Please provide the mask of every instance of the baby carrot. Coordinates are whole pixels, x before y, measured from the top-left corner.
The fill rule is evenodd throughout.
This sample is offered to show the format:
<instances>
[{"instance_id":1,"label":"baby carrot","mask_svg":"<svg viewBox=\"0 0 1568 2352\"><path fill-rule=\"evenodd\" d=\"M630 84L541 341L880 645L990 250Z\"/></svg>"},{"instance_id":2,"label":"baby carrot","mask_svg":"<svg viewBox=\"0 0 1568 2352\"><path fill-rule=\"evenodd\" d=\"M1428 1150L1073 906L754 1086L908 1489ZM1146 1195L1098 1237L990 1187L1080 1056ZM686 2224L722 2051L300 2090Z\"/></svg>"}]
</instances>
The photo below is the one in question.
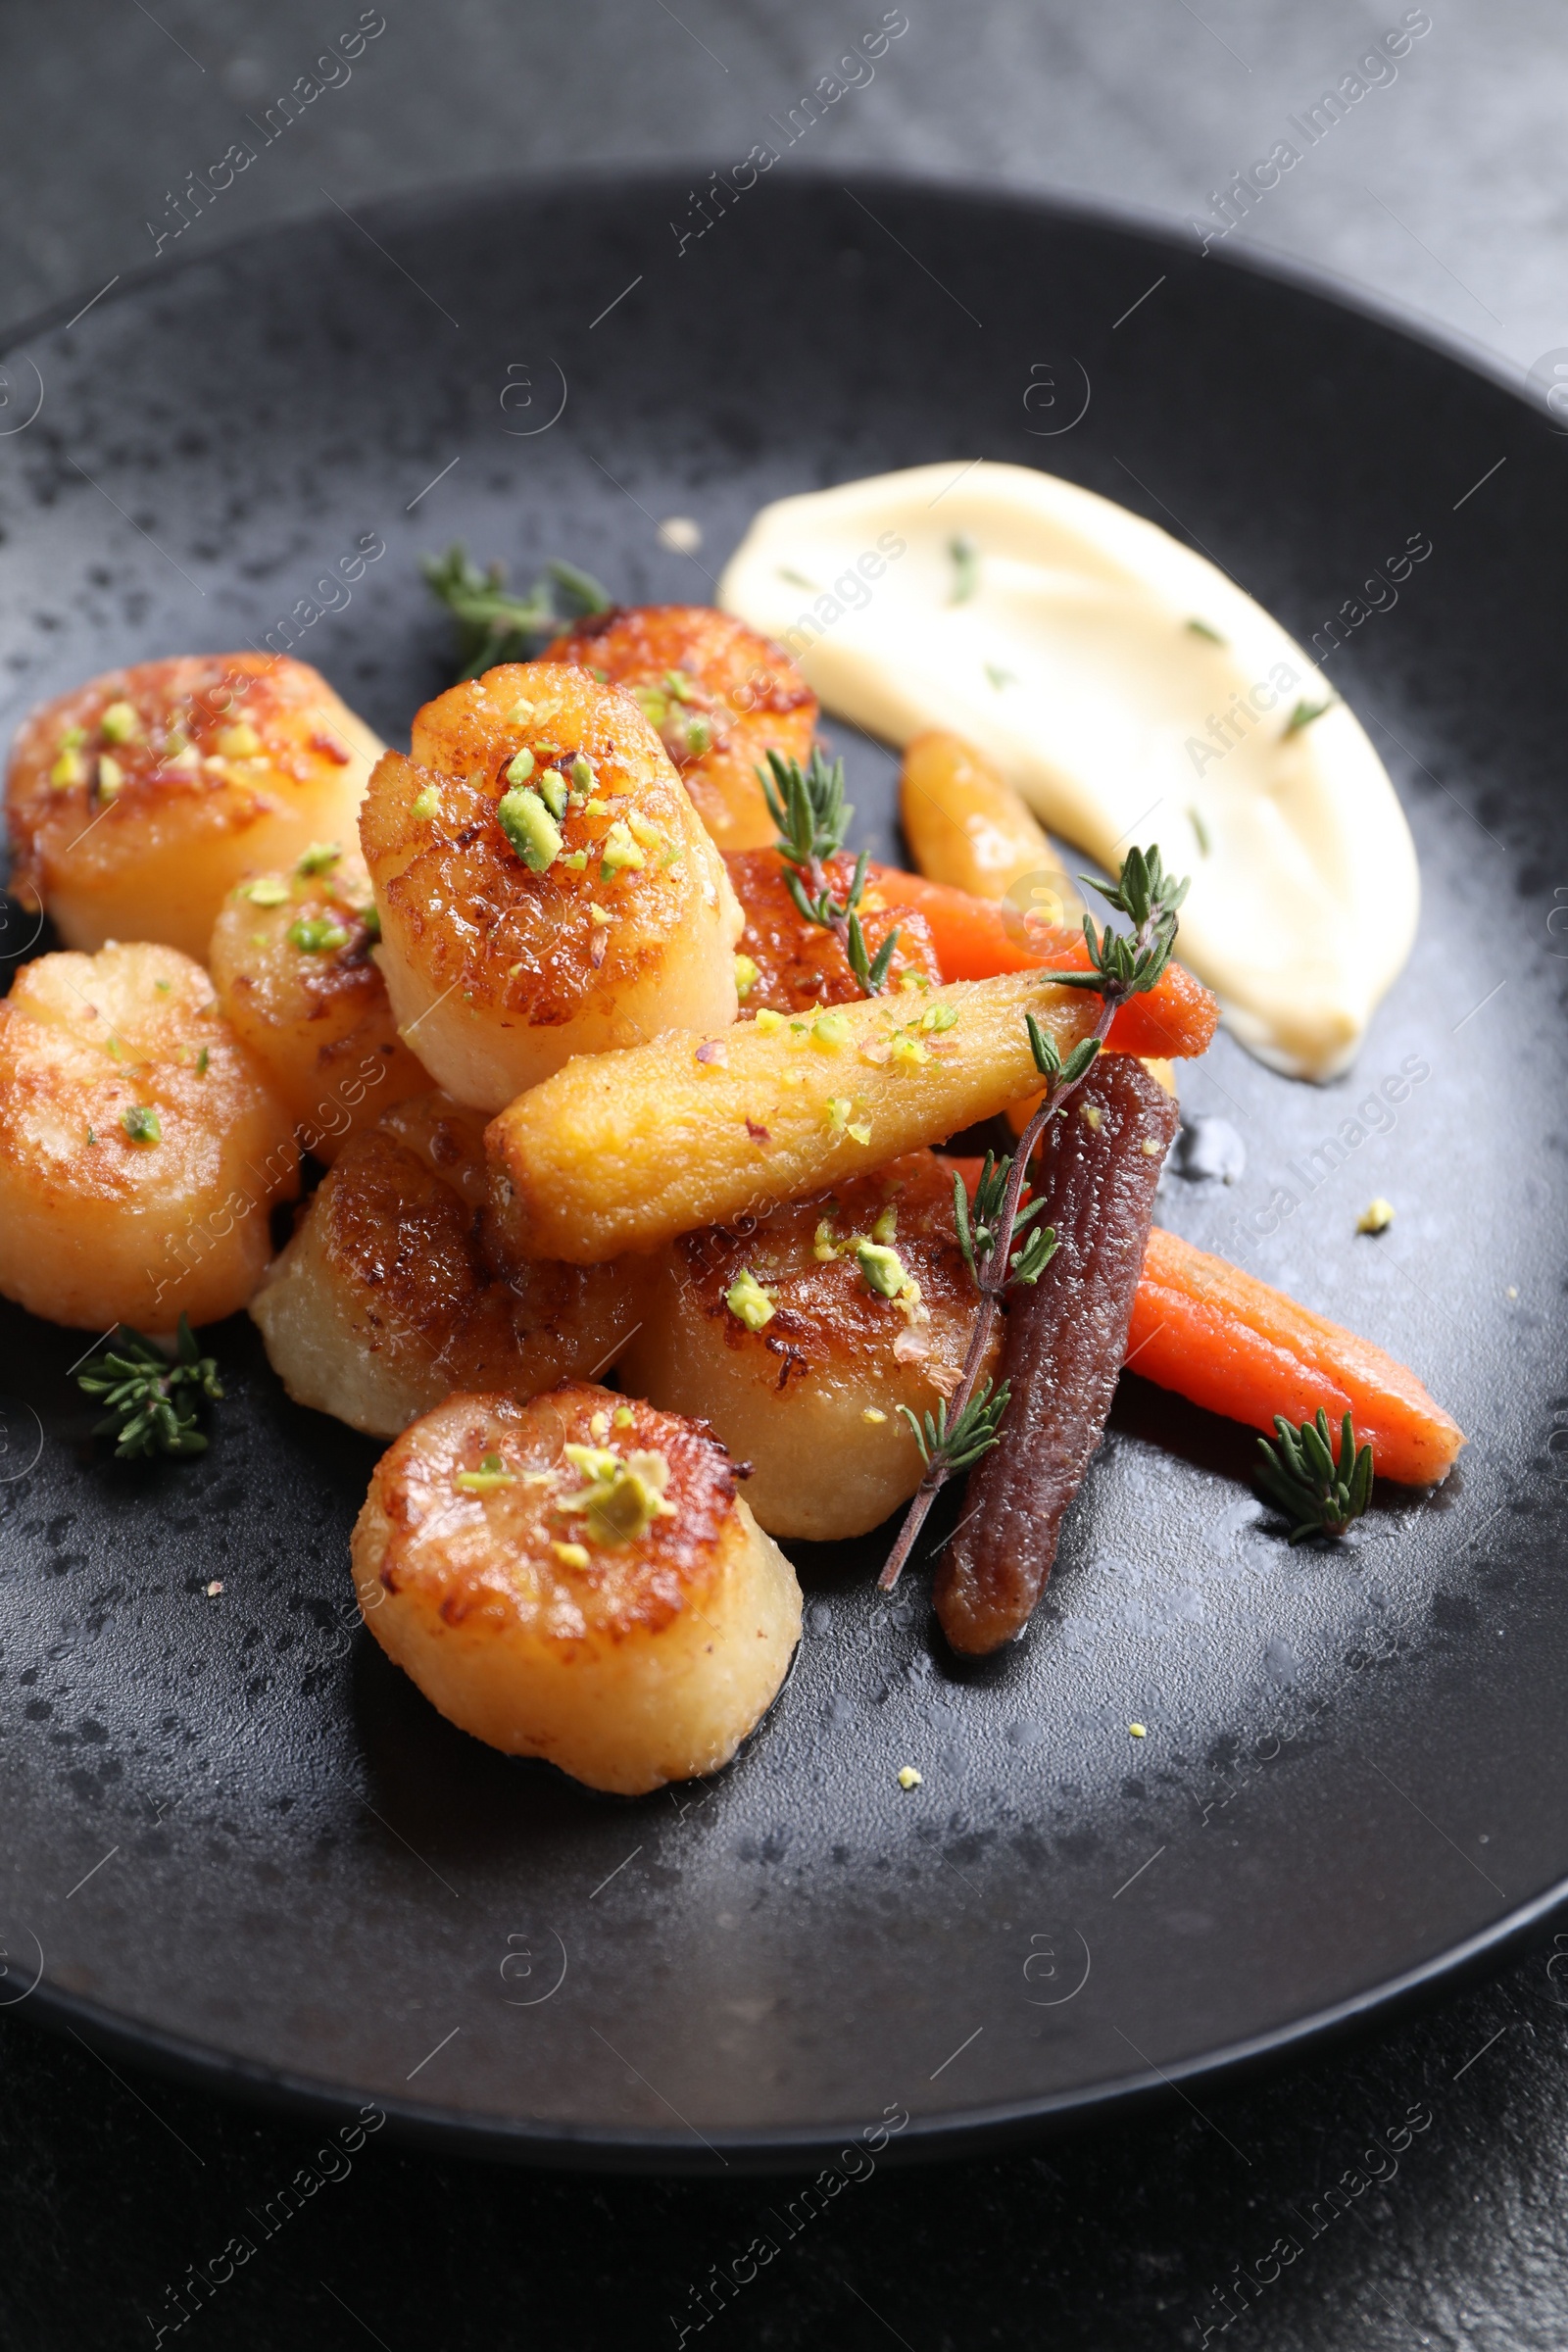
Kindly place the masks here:
<instances>
[{"instance_id":1,"label":"baby carrot","mask_svg":"<svg viewBox=\"0 0 1568 2352\"><path fill-rule=\"evenodd\" d=\"M1324 1407L1335 1430L1349 1411L1357 1445L1372 1445L1376 1475L1405 1486L1438 1483L1445 1478L1465 1440L1456 1423L1435 1402L1416 1376L1385 1350L1312 1312L1256 1278L1156 1227L1150 1236L1129 1328L1125 1366L1199 1405L1273 1436L1275 1414L1298 1426ZM949 1161L972 1192L981 1162L955 1156Z\"/></svg>"},{"instance_id":2,"label":"baby carrot","mask_svg":"<svg viewBox=\"0 0 1568 2352\"><path fill-rule=\"evenodd\" d=\"M1445 1479L1465 1438L1455 1422L1438 1405L1412 1372L1381 1348L1307 1309L1245 1271L1158 1228L1152 1232L1129 1329L1127 1363L1142 1375L1204 1407L1272 1434L1276 1412L1297 1425L1324 1406L1336 1428L1348 1410L1357 1443L1372 1446L1376 1475L1406 1485L1426 1485Z\"/></svg>"},{"instance_id":3,"label":"baby carrot","mask_svg":"<svg viewBox=\"0 0 1568 2352\"><path fill-rule=\"evenodd\" d=\"M1082 933L1049 927L1032 916L1027 925L1009 906L898 868L871 866L868 885L889 908L903 906L921 912L929 924L945 980L980 978L1034 968L1088 969L1088 956ZM1153 1057L1189 1057L1205 1052L1217 1026L1218 1006L1209 992L1179 964L1171 962L1155 989L1129 1001L1117 1014L1108 1042L1111 1049Z\"/></svg>"}]
</instances>

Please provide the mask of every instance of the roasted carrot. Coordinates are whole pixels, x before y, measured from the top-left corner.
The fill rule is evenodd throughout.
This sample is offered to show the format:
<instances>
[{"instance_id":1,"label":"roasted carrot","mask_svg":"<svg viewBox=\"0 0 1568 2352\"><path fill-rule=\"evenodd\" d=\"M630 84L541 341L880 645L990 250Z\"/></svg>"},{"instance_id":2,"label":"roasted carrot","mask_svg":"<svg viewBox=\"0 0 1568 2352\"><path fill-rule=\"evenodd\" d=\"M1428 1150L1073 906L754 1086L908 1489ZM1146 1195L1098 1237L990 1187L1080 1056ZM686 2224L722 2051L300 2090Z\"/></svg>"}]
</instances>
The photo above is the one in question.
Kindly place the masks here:
<instances>
[{"instance_id":1,"label":"roasted carrot","mask_svg":"<svg viewBox=\"0 0 1568 2352\"><path fill-rule=\"evenodd\" d=\"M906 906L926 916L945 980L975 979L1034 968L1087 969L1088 956L1082 934L1047 926L1031 916L1026 923L1011 907L898 868L871 866L869 886L888 908ZM1155 1057L1188 1057L1204 1053L1217 1027L1218 1007L1210 993L1180 965L1172 961L1155 989L1131 1000L1118 1013L1108 1041L1112 1049Z\"/></svg>"},{"instance_id":2,"label":"roasted carrot","mask_svg":"<svg viewBox=\"0 0 1568 2352\"><path fill-rule=\"evenodd\" d=\"M1465 1439L1457 1424L1438 1405L1412 1372L1381 1348L1307 1309L1245 1271L1157 1228L1151 1235L1129 1332L1127 1362L1141 1374L1202 1406L1271 1434L1277 1412L1296 1425L1324 1407L1336 1428L1348 1410L1358 1445L1371 1444L1377 1475L1407 1486L1444 1480Z\"/></svg>"},{"instance_id":3,"label":"roasted carrot","mask_svg":"<svg viewBox=\"0 0 1568 2352\"><path fill-rule=\"evenodd\" d=\"M1372 1445L1376 1475L1404 1486L1442 1482L1466 1439L1412 1372L1381 1348L1305 1308L1247 1272L1156 1227L1151 1235L1129 1327L1126 1367L1209 1410L1272 1435L1276 1413L1297 1426L1324 1407L1335 1429L1349 1411L1357 1445ZM972 1193L981 1162L954 1155L950 1162Z\"/></svg>"}]
</instances>

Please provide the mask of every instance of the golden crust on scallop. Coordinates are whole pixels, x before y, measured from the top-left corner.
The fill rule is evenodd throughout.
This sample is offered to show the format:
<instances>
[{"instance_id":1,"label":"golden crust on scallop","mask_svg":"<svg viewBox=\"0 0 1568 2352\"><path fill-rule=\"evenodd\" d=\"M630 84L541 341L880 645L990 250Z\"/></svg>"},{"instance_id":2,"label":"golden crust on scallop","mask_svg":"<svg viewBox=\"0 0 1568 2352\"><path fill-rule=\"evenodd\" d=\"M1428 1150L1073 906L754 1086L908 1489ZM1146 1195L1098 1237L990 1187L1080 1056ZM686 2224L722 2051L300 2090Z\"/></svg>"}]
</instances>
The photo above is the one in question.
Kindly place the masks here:
<instances>
[{"instance_id":1,"label":"golden crust on scallop","mask_svg":"<svg viewBox=\"0 0 1568 2352\"><path fill-rule=\"evenodd\" d=\"M371 1435L393 1436L455 1390L497 1390L524 1398L567 1377L602 1370L638 1321L642 1265L565 1266L542 1261L508 1270L489 1251L481 1118L443 1095L429 1092L393 1106L380 1125L356 1135L299 1215L296 1231L251 1304L271 1362L294 1400L331 1414Z\"/></svg>"},{"instance_id":2,"label":"golden crust on scallop","mask_svg":"<svg viewBox=\"0 0 1568 2352\"><path fill-rule=\"evenodd\" d=\"M675 605L613 610L582 620L544 651L542 661L576 664L631 693L659 733L713 841L725 852L770 844L776 832L756 774L769 751L807 762L819 710L815 696L782 648L733 617L710 608Z\"/></svg>"},{"instance_id":3,"label":"golden crust on scallop","mask_svg":"<svg viewBox=\"0 0 1568 2352\"><path fill-rule=\"evenodd\" d=\"M726 855L725 863L746 920L738 951L757 968L742 1001L743 1014L766 1009L792 1015L863 999L863 994L837 932L805 919L788 890L784 861L774 848ZM943 978L929 925L923 914L908 908L888 909L874 891L867 891L861 901L862 926L867 955L873 959L892 930L899 932L886 979L887 992L897 997L907 974L939 987ZM828 887L843 905L854 880L857 858L843 852L824 861Z\"/></svg>"},{"instance_id":4,"label":"golden crust on scallop","mask_svg":"<svg viewBox=\"0 0 1568 2352\"><path fill-rule=\"evenodd\" d=\"M756 1526L737 1491L735 1466L706 1429L588 1383L568 1383L526 1404L499 1396L457 1395L403 1433L377 1466L352 1541L355 1580L365 1620L381 1645L451 1721L509 1753L545 1757L594 1787L633 1794L720 1766L776 1695L800 1634L801 1594L788 1561Z\"/></svg>"},{"instance_id":5,"label":"golden crust on scallop","mask_svg":"<svg viewBox=\"0 0 1568 2352\"><path fill-rule=\"evenodd\" d=\"M775 1535L827 1541L867 1533L911 1495L923 1470L902 1405L923 1417L956 1387L975 1309L975 1294L955 1234L952 1176L930 1152L917 1152L808 1200L778 1208L748 1230L710 1229L680 1237L662 1253L640 1330L621 1361L621 1378L666 1409L703 1417L754 1471L747 1497L760 1523Z\"/></svg>"},{"instance_id":6,"label":"golden crust on scallop","mask_svg":"<svg viewBox=\"0 0 1568 2352\"><path fill-rule=\"evenodd\" d=\"M358 807L381 744L315 670L304 662L248 652L149 662L107 673L30 712L18 732L9 771L8 813L14 858L13 891L39 894L67 946L92 951L111 938L157 940L204 961L215 920L227 891L247 874L289 863L318 839L352 841Z\"/></svg>"},{"instance_id":7,"label":"golden crust on scallop","mask_svg":"<svg viewBox=\"0 0 1568 2352\"><path fill-rule=\"evenodd\" d=\"M57 953L24 965L0 1013L0 1291L47 1319L101 1331L118 1321L169 1333L184 1311L194 1325L217 1320L246 1304L270 1255L269 1206L296 1188L298 1160L289 1115L217 1006L207 972L172 948L111 944L95 955Z\"/></svg>"},{"instance_id":8,"label":"golden crust on scallop","mask_svg":"<svg viewBox=\"0 0 1568 2352\"><path fill-rule=\"evenodd\" d=\"M262 1064L295 1115L301 1147L330 1164L350 1135L373 1123L395 1101L429 1090L429 1076L399 1038L383 978L372 956L377 931L368 873L357 850L319 842L287 871L258 876L232 891L214 927L208 962L221 1009Z\"/></svg>"},{"instance_id":9,"label":"golden crust on scallop","mask_svg":"<svg viewBox=\"0 0 1568 2352\"><path fill-rule=\"evenodd\" d=\"M576 668L544 664L504 664L442 695L416 714L411 759L389 752L372 773L360 830L383 931L380 960L403 1036L440 1084L458 1099L494 1111L573 1056L634 1044L662 1031L729 1024L737 1013L733 953L742 920L722 865L660 740L632 700Z\"/></svg>"}]
</instances>

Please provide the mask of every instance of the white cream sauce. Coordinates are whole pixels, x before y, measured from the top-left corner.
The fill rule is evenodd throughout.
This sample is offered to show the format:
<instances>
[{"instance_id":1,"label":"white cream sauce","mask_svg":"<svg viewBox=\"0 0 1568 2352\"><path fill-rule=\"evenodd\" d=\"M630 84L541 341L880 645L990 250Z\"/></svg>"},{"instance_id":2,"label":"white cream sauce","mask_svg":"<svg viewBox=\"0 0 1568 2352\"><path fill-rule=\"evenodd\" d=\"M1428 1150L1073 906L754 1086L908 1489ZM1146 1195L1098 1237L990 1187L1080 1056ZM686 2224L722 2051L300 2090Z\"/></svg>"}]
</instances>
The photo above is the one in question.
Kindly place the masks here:
<instances>
[{"instance_id":1,"label":"white cream sauce","mask_svg":"<svg viewBox=\"0 0 1568 2352\"><path fill-rule=\"evenodd\" d=\"M1230 1028L1259 1058L1292 1075L1326 1080L1351 1062L1373 1010L1408 957L1419 907L1414 847L1388 774L1359 723L1324 683L1312 659L1214 564L1117 504L1031 468L984 462L927 466L779 501L760 513L722 577L720 604L785 644L827 709L901 747L923 728L950 728L994 760L1049 826L1114 871L1127 847L1158 842L1168 869L1192 876L1177 953L1219 996ZM1293 714L1328 702L1322 714L1291 727Z\"/></svg>"}]
</instances>

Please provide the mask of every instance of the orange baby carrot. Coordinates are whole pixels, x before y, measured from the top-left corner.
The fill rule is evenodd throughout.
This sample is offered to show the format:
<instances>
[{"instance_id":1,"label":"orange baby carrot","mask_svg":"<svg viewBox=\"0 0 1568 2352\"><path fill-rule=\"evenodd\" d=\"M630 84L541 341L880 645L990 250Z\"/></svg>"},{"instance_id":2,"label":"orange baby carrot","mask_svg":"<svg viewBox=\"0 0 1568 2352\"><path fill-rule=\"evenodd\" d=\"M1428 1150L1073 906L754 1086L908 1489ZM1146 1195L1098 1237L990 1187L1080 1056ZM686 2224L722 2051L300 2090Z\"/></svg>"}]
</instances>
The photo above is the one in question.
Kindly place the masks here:
<instances>
[{"instance_id":1,"label":"orange baby carrot","mask_svg":"<svg viewBox=\"0 0 1568 2352\"><path fill-rule=\"evenodd\" d=\"M1406 1485L1427 1485L1445 1478L1465 1439L1457 1424L1437 1404L1414 1374L1379 1347L1313 1313L1243 1270L1158 1228L1152 1232L1131 1321L1126 1361L1136 1372L1204 1407L1271 1434L1276 1412L1297 1425L1324 1406L1335 1428L1349 1410L1357 1444L1372 1446L1376 1475Z\"/></svg>"},{"instance_id":2,"label":"orange baby carrot","mask_svg":"<svg viewBox=\"0 0 1568 2352\"><path fill-rule=\"evenodd\" d=\"M1276 1413L1296 1427L1324 1407L1335 1431L1349 1411L1357 1444L1371 1444L1376 1475L1403 1485L1426 1485L1444 1480L1465 1439L1457 1424L1435 1402L1416 1376L1385 1350L1311 1311L1241 1269L1156 1227L1151 1234L1131 1318L1125 1361L1127 1368L1205 1408L1273 1436ZM949 1161L972 1192L981 1162L955 1156Z\"/></svg>"},{"instance_id":3,"label":"orange baby carrot","mask_svg":"<svg viewBox=\"0 0 1568 2352\"><path fill-rule=\"evenodd\" d=\"M1083 934L1048 926L1034 916L1024 921L1006 906L904 870L872 865L868 883L888 907L906 906L923 914L929 924L945 980L974 979L1033 968L1088 969L1089 959ZM1132 999L1118 1010L1108 1041L1111 1049L1153 1057L1190 1057L1202 1054L1212 1040L1219 1013L1214 998L1183 967L1172 961L1154 989Z\"/></svg>"}]
</instances>

